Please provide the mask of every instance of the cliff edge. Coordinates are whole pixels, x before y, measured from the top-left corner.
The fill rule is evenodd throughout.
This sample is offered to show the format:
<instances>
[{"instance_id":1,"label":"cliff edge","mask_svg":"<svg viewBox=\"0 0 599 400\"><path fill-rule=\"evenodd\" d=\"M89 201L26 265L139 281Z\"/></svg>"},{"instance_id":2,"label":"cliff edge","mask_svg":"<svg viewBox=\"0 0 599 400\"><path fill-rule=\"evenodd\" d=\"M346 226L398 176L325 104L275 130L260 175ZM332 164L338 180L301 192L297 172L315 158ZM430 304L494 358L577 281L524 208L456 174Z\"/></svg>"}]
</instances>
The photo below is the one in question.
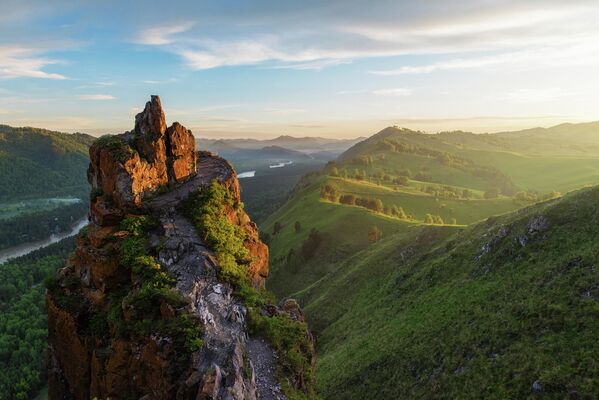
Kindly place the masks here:
<instances>
[{"instance_id":1,"label":"cliff edge","mask_svg":"<svg viewBox=\"0 0 599 400\"><path fill-rule=\"evenodd\" d=\"M135 130L119 135L102 137L91 146L88 179L91 185L90 224L77 237L77 249L57 277L49 282L47 298L49 338L48 373L50 399L284 399L291 395L313 396L314 349L312 339L297 303L291 299L277 306L263 286L268 273L268 247L260 241L257 227L243 210L236 173L228 162L207 152L197 152L193 133L177 122L167 127L159 96L152 96L144 110L135 117Z\"/></svg>"}]
</instances>

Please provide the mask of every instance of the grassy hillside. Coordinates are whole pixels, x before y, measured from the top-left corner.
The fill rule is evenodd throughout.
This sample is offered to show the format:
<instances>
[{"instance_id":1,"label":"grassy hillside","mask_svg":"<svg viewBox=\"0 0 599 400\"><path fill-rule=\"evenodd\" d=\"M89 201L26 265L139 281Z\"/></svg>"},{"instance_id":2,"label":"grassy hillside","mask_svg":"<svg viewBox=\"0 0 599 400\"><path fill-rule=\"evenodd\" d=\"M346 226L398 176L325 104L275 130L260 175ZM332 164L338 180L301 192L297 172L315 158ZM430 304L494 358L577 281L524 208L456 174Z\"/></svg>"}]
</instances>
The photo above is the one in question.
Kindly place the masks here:
<instances>
[{"instance_id":1,"label":"grassy hillside","mask_svg":"<svg viewBox=\"0 0 599 400\"><path fill-rule=\"evenodd\" d=\"M543 395L553 398L592 398L599 390L598 340L595 335L599 328L599 273L595 267L599 261L595 240L599 233L598 187L485 221L464 230L445 227L422 227L383 240L335 266L327 275L298 294L318 334L319 350L319 381L324 397L333 399L368 398L375 392L379 398L533 398Z\"/></svg>"},{"instance_id":2,"label":"grassy hillside","mask_svg":"<svg viewBox=\"0 0 599 400\"><path fill-rule=\"evenodd\" d=\"M360 249L368 247L370 243L368 236L369 231L374 225L387 235L416 226L414 222L404 221L378 214L364 208L352 206L344 206L320 199L320 190L327 177L316 173L303 178L296 188L296 192L286 204L266 220L260 235L270 244L270 278L267 286L278 295L283 296L301 289L313 283L326 274L336 261L348 257ZM312 230L318 231L317 235L310 242L310 234ZM276 222L281 224L280 232L274 234ZM306 243L306 254L302 254L302 246ZM299 233L295 227L297 222L300 226Z\"/></svg>"},{"instance_id":3,"label":"grassy hillside","mask_svg":"<svg viewBox=\"0 0 599 400\"><path fill-rule=\"evenodd\" d=\"M599 123L576 124L566 124L547 129L539 128L524 131L493 134L475 134L463 132L447 132L431 135L399 128L387 128L368 139L356 145L343 154L339 159L349 168L358 168L364 156L370 156L375 162L368 169L379 168L409 169L413 174L422 173L429 176L432 181L450 184L470 182L467 186L483 189L494 186L499 188L513 186L518 190L526 190L567 192L587 184L599 184ZM386 163L379 160L381 156L387 157Z\"/></svg>"},{"instance_id":4,"label":"grassy hillside","mask_svg":"<svg viewBox=\"0 0 599 400\"><path fill-rule=\"evenodd\" d=\"M0 201L69 195L81 195L87 191L86 170L88 162L88 148L94 138L84 134L68 134L55 132L34 128L14 128L4 125L0 125L0 183Z\"/></svg>"},{"instance_id":5,"label":"grassy hillside","mask_svg":"<svg viewBox=\"0 0 599 400\"><path fill-rule=\"evenodd\" d=\"M271 250L271 275L266 285L280 297L297 297L318 337L319 383L324 398L533 398L537 396L587 398L598 391L597 365L592 355L599 345L591 333L597 329L598 274L593 267L599 254L591 249L598 215L592 207L599 188L560 195L599 182L599 152L588 151L598 139L597 123L571 129L577 135L564 133L564 127L526 131L520 136L510 133L483 135L455 132L431 135L390 127L351 148L322 171L303 177L287 202L262 225ZM529 145L548 136L547 140L533 148ZM558 141L571 138L561 151Z\"/></svg>"}]
</instances>

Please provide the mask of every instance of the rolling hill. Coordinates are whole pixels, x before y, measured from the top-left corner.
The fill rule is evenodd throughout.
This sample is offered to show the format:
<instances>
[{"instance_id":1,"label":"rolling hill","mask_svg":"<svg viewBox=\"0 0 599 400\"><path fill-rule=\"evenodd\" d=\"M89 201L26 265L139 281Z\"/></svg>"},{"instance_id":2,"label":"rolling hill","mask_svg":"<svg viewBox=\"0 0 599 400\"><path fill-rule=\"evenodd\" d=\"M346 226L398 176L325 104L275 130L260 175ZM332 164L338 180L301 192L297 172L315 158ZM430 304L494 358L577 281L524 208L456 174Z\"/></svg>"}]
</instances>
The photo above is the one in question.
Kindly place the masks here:
<instances>
[{"instance_id":1,"label":"rolling hill","mask_svg":"<svg viewBox=\"0 0 599 400\"><path fill-rule=\"evenodd\" d=\"M396 398L524 398L541 394L557 397L570 393L594 394L599 383L591 378L596 371L584 347L596 349L598 345L590 339L597 305L595 255L590 249L597 215L591 204L599 189L587 189L559 197L563 193L599 182L599 153L576 152L576 135L560 154L557 140L529 150L525 142L539 140L532 136L554 134L541 129L520 138L515 134L476 135L460 132L431 135L392 127L356 144L323 170L303 176L285 204L262 224L271 250L271 275L266 285L280 297L298 297L318 338L319 385L325 398ZM561 340L568 335L578 353L564 356ZM599 136L599 131L581 136L580 143L588 143ZM577 229L576 239L570 240L567 231ZM576 321L582 321L580 333L576 331ZM573 262L577 268L564 267Z\"/></svg>"},{"instance_id":2,"label":"rolling hill","mask_svg":"<svg viewBox=\"0 0 599 400\"><path fill-rule=\"evenodd\" d=\"M598 329L599 275L595 267L599 259L593 243L598 234L599 211L596 206L599 189L593 188L485 221L465 229L445 227L420 226L382 240L338 264L324 277L296 294L304 306L311 325L316 329L319 345L319 381L323 396L331 399L370 398L374 392L378 398L541 398L590 398L599 391L598 368L595 356L599 351L595 333Z\"/></svg>"}]
</instances>

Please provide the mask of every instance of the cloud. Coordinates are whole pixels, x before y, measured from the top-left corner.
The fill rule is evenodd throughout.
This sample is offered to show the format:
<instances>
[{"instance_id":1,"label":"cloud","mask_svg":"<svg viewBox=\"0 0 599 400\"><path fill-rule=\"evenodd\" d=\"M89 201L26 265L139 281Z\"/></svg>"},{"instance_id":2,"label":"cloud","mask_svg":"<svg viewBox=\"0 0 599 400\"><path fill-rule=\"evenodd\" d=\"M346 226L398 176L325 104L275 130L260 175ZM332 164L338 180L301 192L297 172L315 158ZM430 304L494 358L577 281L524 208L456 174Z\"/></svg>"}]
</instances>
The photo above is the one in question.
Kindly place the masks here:
<instances>
[{"instance_id":1,"label":"cloud","mask_svg":"<svg viewBox=\"0 0 599 400\"><path fill-rule=\"evenodd\" d=\"M187 31L194 25L188 21L184 23L174 24L166 26L153 27L142 30L137 36L135 41L140 44L149 45L165 45L173 43L176 35Z\"/></svg>"},{"instance_id":2,"label":"cloud","mask_svg":"<svg viewBox=\"0 0 599 400\"><path fill-rule=\"evenodd\" d=\"M83 100L102 101L103 100L112 100L116 99L115 97L109 94L84 94L86 95L81 95L77 97L81 100Z\"/></svg>"},{"instance_id":3,"label":"cloud","mask_svg":"<svg viewBox=\"0 0 599 400\"><path fill-rule=\"evenodd\" d=\"M407 88L388 88L386 89L382 89L374 90L372 93L376 95L384 96L403 97L409 96L412 94L412 90Z\"/></svg>"},{"instance_id":4,"label":"cloud","mask_svg":"<svg viewBox=\"0 0 599 400\"><path fill-rule=\"evenodd\" d=\"M323 59L314 61L299 63L284 64L272 66L271 68L276 69L283 69L306 70L320 70L328 67L346 64L350 64L352 62L351 60L329 59Z\"/></svg>"},{"instance_id":5,"label":"cloud","mask_svg":"<svg viewBox=\"0 0 599 400\"><path fill-rule=\"evenodd\" d=\"M42 70L46 66L59 63L60 61L40 56L42 50L29 47L23 47L16 45L0 45L0 78L30 78L53 79L63 80L68 78L61 74L46 72Z\"/></svg>"},{"instance_id":6,"label":"cloud","mask_svg":"<svg viewBox=\"0 0 599 400\"><path fill-rule=\"evenodd\" d=\"M599 3L584 0L571 4L550 0L486 2L485 6L464 0L458 0L449 8L444 1L424 5L398 0L381 0L376 7L368 7L358 0L332 1L306 8L293 2L259 2L250 8L244 6L234 10L213 2L207 13L191 5L179 6L172 12L181 15L198 15L193 31L190 24L173 23L159 28L152 27L140 30L137 43L162 46L165 50L179 55L188 67L196 71L227 66L267 64L269 68L296 69L321 69L363 58L429 54L442 55L472 52L498 52L545 46L557 48L564 45L597 40L595 20L599 12ZM431 72L444 69L471 68L477 67L464 58L447 65L409 66L402 69L396 74Z\"/></svg>"},{"instance_id":7,"label":"cloud","mask_svg":"<svg viewBox=\"0 0 599 400\"><path fill-rule=\"evenodd\" d=\"M545 68L590 65L599 65L599 33L592 41L582 41L578 43L558 43L554 46L548 47L533 48L519 51L502 53L491 55L466 58L456 58L423 65L410 65L388 70L380 70L370 71L371 74L386 76L417 74L424 74L439 71L473 69L479 69L487 67L508 66L517 67L523 69L535 69L541 67Z\"/></svg>"},{"instance_id":8,"label":"cloud","mask_svg":"<svg viewBox=\"0 0 599 400\"><path fill-rule=\"evenodd\" d=\"M291 62L302 62L320 60L320 56L308 50L296 52L290 52L279 50L277 40L265 38L261 40L215 41L215 40L204 41L201 46L201 49L186 49L177 51L184 59L189 67L197 70L236 65L252 65L268 61Z\"/></svg>"}]
</instances>

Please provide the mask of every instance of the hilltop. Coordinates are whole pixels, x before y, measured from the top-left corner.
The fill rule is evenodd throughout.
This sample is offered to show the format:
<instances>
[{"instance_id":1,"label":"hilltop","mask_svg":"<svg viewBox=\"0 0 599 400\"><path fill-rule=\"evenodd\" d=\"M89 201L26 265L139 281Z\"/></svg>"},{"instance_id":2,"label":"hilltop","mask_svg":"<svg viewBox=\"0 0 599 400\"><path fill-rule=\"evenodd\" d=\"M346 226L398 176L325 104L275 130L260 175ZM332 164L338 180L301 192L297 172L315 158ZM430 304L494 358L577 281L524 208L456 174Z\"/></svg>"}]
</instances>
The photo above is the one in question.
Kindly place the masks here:
<instances>
[{"instance_id":1,"label":"hilltop","mask_svg":"<svg viewBox=\"0 0 599 400\"><path fill-rule=\"evenodd\" d=\"M88 149L95 138L82 133L68 134L30 127L16 128L5 125L0 125L0 168L3 172L0 176L0 201L41 197L49 197L63 195L79 195L86 190L85 170L89 161L88 154Z\"/></svg>"}]
</instances>

